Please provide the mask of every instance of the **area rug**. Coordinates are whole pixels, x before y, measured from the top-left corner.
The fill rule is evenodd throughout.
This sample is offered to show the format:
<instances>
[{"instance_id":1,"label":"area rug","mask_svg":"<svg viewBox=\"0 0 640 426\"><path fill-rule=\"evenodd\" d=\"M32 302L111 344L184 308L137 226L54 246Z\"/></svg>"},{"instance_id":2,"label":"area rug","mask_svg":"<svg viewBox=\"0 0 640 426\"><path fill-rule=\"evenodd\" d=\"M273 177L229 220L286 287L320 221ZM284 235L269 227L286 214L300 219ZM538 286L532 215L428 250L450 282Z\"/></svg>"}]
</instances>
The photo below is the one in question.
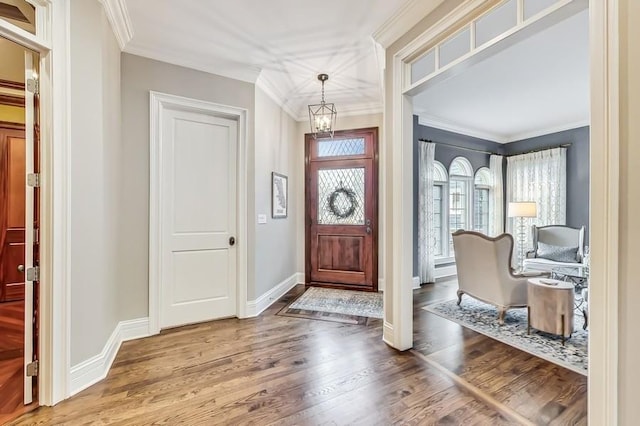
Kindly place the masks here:
<instances>
[{"instance_id":1,"label":"area rug","mask_svg":"<svg viewBox=\"0 0 640 426\"><path fill-rule=\"evenodd\" d=\"M531 335L527 334L527 309L508 309L505 319L505 324L501 327L497 322L497 309L493 306L468 297L463 297L462 304L458 307L457 299L433 303L421 308L499 341L569 369L583 375L587 375L588 355L587 345L588 341L588 333L582 329L584 322L583 316L579 313L574 314L574 330L571 337L562 346L561 337L531 329Z\"/></svg>"},{"instance_id":2,"label":"area rug","mask_svg":"<svg viewBox=\"0 0 640 426\"><path fill-rule=\"evenodd\" d=\"M383 318L383 310L382 293L378 293L310 287L299 297L280 311L278 315L353 324L366 324L369 318Z\"/></svg>"}]
</instances>

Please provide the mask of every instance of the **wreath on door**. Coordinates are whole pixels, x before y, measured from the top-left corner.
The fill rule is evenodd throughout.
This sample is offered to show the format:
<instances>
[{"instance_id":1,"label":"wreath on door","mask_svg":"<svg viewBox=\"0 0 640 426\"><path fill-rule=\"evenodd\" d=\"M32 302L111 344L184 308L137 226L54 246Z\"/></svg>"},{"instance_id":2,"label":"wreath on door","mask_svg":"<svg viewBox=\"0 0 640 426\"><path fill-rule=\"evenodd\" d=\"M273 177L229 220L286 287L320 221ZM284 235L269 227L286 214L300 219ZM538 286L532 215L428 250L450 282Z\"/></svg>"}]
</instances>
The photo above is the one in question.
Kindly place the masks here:
<instances>
[{"instance_id":1,"label":"wreath on door","mask_svg":"<svg viewBox=\"0 0 640 426\"><path fill-rule=\"evenodd\" d=\"M328 206L333 215L342 219L348 218L353 215L357 206L357 200L354 191L344 187L340 186L331 193L328 199ZM338 202L342 197L345 197L347 202L346 205L339 205Z\"/></svg>"}]
</instances>

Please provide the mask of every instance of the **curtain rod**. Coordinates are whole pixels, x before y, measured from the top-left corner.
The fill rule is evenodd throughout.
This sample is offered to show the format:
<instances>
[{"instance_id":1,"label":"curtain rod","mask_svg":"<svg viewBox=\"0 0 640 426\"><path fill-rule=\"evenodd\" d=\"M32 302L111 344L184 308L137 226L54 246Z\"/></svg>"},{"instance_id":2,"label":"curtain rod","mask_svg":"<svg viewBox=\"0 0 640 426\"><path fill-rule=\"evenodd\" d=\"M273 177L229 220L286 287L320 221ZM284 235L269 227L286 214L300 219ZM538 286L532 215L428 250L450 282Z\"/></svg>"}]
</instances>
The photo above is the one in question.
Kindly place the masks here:
<instances>
[{"instance_id":1,"label":"curtain rod","mask_svg":"<svg viewBox=\"0 0 640 426\"><path fill-rule=\"evenodd\" d=\"M419 138L418 141L422 142L426 142L449 146L454 148L486 154L493 155L500 155L504 157L508 157L538 152L561 147L566 148L570 147L573 143L568 143L542 148L532 150L520 153L507 155L475 148L466 147L458 145L447 143L437 142L432 140Z\"/></svg>"}]
</instances>

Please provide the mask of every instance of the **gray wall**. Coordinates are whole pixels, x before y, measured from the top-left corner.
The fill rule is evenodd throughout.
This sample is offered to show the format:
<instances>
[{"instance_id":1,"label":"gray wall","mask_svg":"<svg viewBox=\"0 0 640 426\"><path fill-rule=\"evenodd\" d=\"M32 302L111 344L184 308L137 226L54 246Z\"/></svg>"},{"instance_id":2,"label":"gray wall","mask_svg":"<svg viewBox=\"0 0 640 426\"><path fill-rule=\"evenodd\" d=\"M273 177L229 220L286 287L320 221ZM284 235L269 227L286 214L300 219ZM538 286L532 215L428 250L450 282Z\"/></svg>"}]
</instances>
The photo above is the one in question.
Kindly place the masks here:
<instances>
[{"instance_id":1,"label":"gray wall","mask_svg":"<svg viewBox=\"0 0 640 426\"><path fill-rule=\"evenodd\" d=\"M133 319L148 316L148 291L149 287L148 268L149 186L149 91L155 91L245 108L249 110L248 152L253 154L255 87L251 84L129 54L122 54L122 127L124 150L122 158L123 206L119 214L122 218L121 233L127 236L127 242L120 247L122 279L118 284L120 288L120 315L122 320ZM253 155L248 155L248 191L249 239L246 243L252 248L255 229L254 200ZM255 297L254 268L249 266L249 301ZM249 249L248 265L254 265L253 250Z\"/></svg>"},{"instance_id":2,"label":"gray wall","mask_svg":"<svg viewBox=\"0 0 640 426\"><path fill-rule=\"evenodd\" d=\"M514 142L504 145L506 155L512 155L549 147L554 147L566 143L571 143L567 150L567 225L574 227L587 226L586 238L588 243L589 207L589 182L590 168L589 145L589 126L583 127Z\"/></svg>"},{"instance_id":3,"label":"gray wall","mask_svg":"<svg viewBox=\"0 0 640 426\"><path fill-rule=\"evenodd\" d=\"M414 225L413 242L414 251L413 256L413 275L418 276L418 175L418 151L419 139L424 139L431 140L437 143L435 151L435 159L440 162L448 169L450 164L453 159L459 156L463 156L471 162L475 173L480 167L489 167L489 159L490 155L458 148L447 144L451 144L469 148L501 153L503 150L503 145L491 141L455 133L421 125L418 122L418 116L413 116L414 146L414 152L413 165L414 175L413 196L414 202L413 221Z\"/></svg>"},{"instance_id":4,"label":"gray wall","mask_svg":"<svg viewBox=\"0 0 640 426\"><path fill-rule=\"evenodd\" d=\"M120 320L118 285L120 277L119 248L126 243L118 231L122 211L120 202L122 145L120 121L120 51L102 7L98 1L75 1L70 3L70 105L71 111L70 144L70 237L70 361L72 366L99 354Z\"/></svg>"},{"instance_id":5,"label":"gray wall","mask_svg":"<svg viewBox=\"0 0 640 426\"><path fill-rule=\"evenodd\" d=\"M256 225L255 262L255 270L259 271L255 284L255 298L261 296L277 285L297 272L296 263L298 253L305 249L296 247L298 194L295 188L296 182L300 179L296 174L298 170L296 162L297 146L301 142L297 140L297 123L260 89L256 87L255 102L255 127L260 139L255 146L255 204L256 214L266 214L268 223ZM272 219L271 214L271 172L277 172L288 176L288 206L287 217L283 219Z\"/></svg>"}]
</instances>

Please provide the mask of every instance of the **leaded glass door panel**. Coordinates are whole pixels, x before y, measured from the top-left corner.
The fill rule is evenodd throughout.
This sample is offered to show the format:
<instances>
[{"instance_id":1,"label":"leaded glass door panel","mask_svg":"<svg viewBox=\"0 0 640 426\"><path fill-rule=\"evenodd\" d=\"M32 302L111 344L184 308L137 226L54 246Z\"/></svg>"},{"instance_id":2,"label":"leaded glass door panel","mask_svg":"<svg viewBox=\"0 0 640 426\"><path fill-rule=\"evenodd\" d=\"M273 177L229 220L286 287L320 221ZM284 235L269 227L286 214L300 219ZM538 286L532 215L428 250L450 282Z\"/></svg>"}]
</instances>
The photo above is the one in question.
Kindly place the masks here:
<instances>
[{"instance_id":1,"label":"leaded glass door panel","mask_svg":"<svg viewBox=\"0 0 640 426\"><path fill-rule=\"evenodd\" d=\"M377 292L377 165L375 160L377 145L377 129L336 132L333 138L315 138L307 134L306 143L307 164L306 171L306 204L307 238L306 244L307 264L306 283L310 285L350 288Z\"/></svg>"}]
</instances>

